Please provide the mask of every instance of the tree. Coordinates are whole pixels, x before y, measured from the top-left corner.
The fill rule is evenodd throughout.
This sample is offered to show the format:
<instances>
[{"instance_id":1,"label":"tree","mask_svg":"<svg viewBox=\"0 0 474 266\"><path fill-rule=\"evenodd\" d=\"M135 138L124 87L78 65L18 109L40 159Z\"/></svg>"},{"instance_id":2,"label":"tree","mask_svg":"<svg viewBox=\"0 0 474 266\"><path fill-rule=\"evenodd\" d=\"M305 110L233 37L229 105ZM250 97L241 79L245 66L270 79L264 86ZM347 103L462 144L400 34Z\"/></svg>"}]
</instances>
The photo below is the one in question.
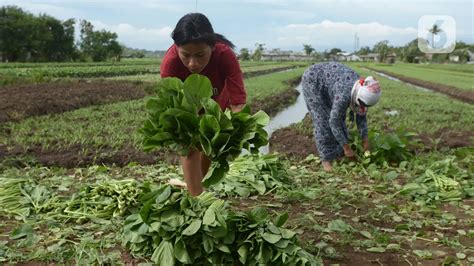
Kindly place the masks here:
<instances>
[{"instance_id":1,"label":"tree","mask_svg":"<svg viewBox=\"0 0 474 266\"><path fill-rule=\"evenodd\" d=\"M131 52L130 57L135 58L143 58L145 57L145 53L142 51L136 51L132 53Z\"/></svg>"},{"instance_id":2,"label":"tree","mask_svg":"<svg viewBox=\"0 0 474 266\"><path fill-rule=\"evenodd\" d=\"M306 55L309 56L314 52L315 52L315 50L311 45L307 44L303 44L303 49Z\"/></svg>"},{"instance_id":3,"label":"tree","mask_svg":"<svg viewBox=\"0 0 474 266\"><path fill-rule=\"evenodd\" d=\"M474 46L472 43L471 45L466 43L462 41L458 41L457 43L456 41L455 48L458 49L464 49L466 48L474 51Z\"/></svg>"},{"instance_id":4,"label":"tree","mask_svg":"<svg viewBox=\"0 0 474 266\"><path fill-rule=\"evenodd\" d=\"M240 51L239 56L240 60L250 60L250 54L248 49L247 48L244 48L240 49Z\"/></svg>"},{"instance_id":5,"label":"tree","mask_svg":"<svg viewBox=\"0 0 474 266\"><path fill-rule=\"evenodd\" d=\"M252 59L258 61L259 59L260 61L264 50L264 45L266 44L262 43L257 43L255 44L256 48L252 56Z\"/></svg>"},{"instance_id":6,"label":"tree","mask_svg":"<svg viewBox=\"0 0 474 266\"><path fill-rule=\"evenodd\" d=\"M39 16L35 16L15 6L0 7L0 52L3 61L65 61L79 58L78 51L74 43L74 31L75 19L70 19L62 21L44 14ZM106 59L112 57L116 60L120 60L120 56L123 49L117 41L117 34L103 30L101 31L94 31L91 23L87 21L81 21L81 41L80 46L84 54L96 61L101 61Z\"/></svg>"},{"instance_id":7,"label":"tree","mask_svg":"<svg viewBox=\"0 0 474 266\"><path fill-rule=\"evenodd\" d=\"M83 20L81 22L81 32L80 36L81 40L80 46L84 56L89 57L94 61L104 61L108 58L113 58L119 61L123 48L118 42L116 33L110 32L104 30L98 31L94 31L93 25L89 21Z\"/></svg>"},{"instance_id":8,"label":"tree","mask_svg":"<svg viewBox=\"0 0 474 266\"><path fill-rule=\"evenodd\" d=\"M418 56L418 58L424 55L424 53L420 51L419 47L418 46L418 39L414 39L406 45L401 49L401 54L402 60L403 60L409 63L415 63L417 58Z\"/></svg>"},{"instance_id":9,"label":"tree","mask_svg":"<svg viewBox=\"0 0 474 266\"><path fill-rule=\"evenodd\" d=\"M3 61L63 61L74 58L76 50L74 43L74 25L75 21L71 19L62 22L50 16L44 15L37 17L24 11L20 8L13 6L7 6L0 9L0 47L0 51Z\"/></svg>"},{"instance_id":10,"label":"tree","mask_svg":"<svg viewBox=\"0 0 474 266\"><path fill-rule=\"evenodd\" d=\"M38 48L37 53L39 60L44 61L64 61L73 58L76 51L74 43L74 29L75 19L70 19L62 22L52 17L45 15L39 17L43 34L42 38L43 42Z\"/></svg>"},{"instance_id":11,"label":"tree","mask_svg":"<svg viewBox=\"0 0 474 266\"><path fill-rule=\"evenodd\" d=\"M35 34L35 19L33 15L23 11L22 9L15 6L8 6L0 8L0 51L2 54L2 61L24 61L28 58L28 54L33 50L33 40L32 38Z\"/></svg>"},{"instance_id":12,"label":"tree","mask_svg":"<svg viewBox=\"0 0 474 266\"><path fill-rule=\"evenodd\" d=\"M431 45L434 49L435 48L434 37L436 35L443 31L442 30L437 24L434 24L429 30L429 31L432 35L432 41Z\"/></svg>"},{"instance_id":13,"label":"tree","mask_svg":"<svg viewBox=\"0 0 474 266\"><path fill-rule=\"evenodd\" d=\"M389 42L386 40L382 41L381 41L374 45L374 46L373 50L377 53L379 54L379 61L381 62L385 62L389 52Z\"/></svg>"},{"instance_id":14,"label":"tree","mask_svg":"<svg viewBox=\"0 0 474 266\"><path fill-rule=\"evenodd\" d=\"M360 50L355 53L358 55L366 55L370 53L371 51L370 47L366 46L364 47L362 47L359 49Z\"/></svg>"},{"instance_id":15,"label":"tree","mask_svg":"<svg viewBox=\"0 0 474 266\"><path fill-rule=\"evenodd\" d=\"M342 52L342 50L338 48L332 48L329 53L331 55L338 55L336 54Z\"/></svg>"}]
</instances>

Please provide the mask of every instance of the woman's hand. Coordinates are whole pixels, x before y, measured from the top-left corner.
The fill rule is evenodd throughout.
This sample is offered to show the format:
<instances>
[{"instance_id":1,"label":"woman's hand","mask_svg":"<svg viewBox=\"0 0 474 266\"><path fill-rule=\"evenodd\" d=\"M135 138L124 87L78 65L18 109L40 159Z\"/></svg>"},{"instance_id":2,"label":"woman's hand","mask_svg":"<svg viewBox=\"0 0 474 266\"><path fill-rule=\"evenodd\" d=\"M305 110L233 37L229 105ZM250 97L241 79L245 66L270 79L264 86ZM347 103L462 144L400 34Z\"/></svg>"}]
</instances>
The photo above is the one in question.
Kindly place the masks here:
<instances>
[{"instance_id":1,"label":"woman's hand","mask_svg":"<svg viewBox=\"0 0 474 266\"><path fill-rule=\"evenodd\" d=\"M230 107L231 111L235 113L238 112L239 112L244 108L245 104L239 104L237 105L230 105Z\"/></svg>"},{"instance_id":2,"label":"woman's hand","mask_svg":"<svg viewBox=\"0 0 474 266\"><path fill-rule=\"evenodd\" d=\"M353 150L352 150L348 144L344 144L343 146L344 152L345 157L349 159L350 160L355 160L355 154Z\"/></svg>"}]
</instances>

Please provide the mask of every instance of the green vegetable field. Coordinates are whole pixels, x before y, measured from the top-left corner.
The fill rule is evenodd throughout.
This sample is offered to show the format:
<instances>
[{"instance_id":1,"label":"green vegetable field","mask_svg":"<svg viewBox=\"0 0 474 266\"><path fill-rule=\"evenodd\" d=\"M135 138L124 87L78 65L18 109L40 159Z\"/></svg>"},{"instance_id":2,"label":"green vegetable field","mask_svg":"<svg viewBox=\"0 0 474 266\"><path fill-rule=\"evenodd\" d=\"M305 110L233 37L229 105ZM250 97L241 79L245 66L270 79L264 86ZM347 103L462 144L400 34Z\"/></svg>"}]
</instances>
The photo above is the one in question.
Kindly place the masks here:
<instances>
[{"instance_id":1,"label":"green vegetable field","mask_svg":"<svg viewBox=\"0 0 474 266\"><path fill-rule=\"evenodd\" d=\"M174 78L160 79L159 74L160 60L128 59L121 62L27 63L0 64L0 210L0 263L7 265L303 265L470 265L474 263L474 109L471 103L437 92L417 89L409 84L387 78L376 73L381 70L472 92L473 65L417 65L397 63L393 65L354 62L347 64L362 76L375 75L380 81L383 93L381 102L368 111L370 153L363 153L355 128L351 127L351 144L357 154L357 161L336 160L333 173L323 171L313 138L313 125L309 117L278 130L269 137L265 129L279 110L284 110L296 101L295 88L309 62L241 61L249 104L240 112L222 111L212 98L212 87L208 79L196 74L183 81ZM178 157L191 149L200 150L213 161L211 169L203 181L207 191L194 198L184 189L167 184L170 179L184 179ZM270 154L263 154L257 149L270 144ZM80 101L92 95L99 101ZM121 92L121 98L106 98ZM97 93L107 88L106 94Z\"/></svg>"}]
</instances>

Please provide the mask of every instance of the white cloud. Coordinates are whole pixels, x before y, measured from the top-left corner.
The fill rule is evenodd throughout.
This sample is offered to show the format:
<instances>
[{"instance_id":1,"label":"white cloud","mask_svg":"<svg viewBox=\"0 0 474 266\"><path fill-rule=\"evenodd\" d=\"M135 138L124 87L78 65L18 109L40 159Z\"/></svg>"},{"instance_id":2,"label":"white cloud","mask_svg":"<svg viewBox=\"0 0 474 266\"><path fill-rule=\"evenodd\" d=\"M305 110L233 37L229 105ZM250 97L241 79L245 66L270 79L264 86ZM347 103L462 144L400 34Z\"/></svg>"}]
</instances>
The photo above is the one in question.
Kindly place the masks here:
<instances>
[{"instance_id":1,"label":"white cloud","mask_svg":"<svg viewBox=\"0 0 474 266\"><path fill-rule=\"evenodd\" d=\"M305 20L313 18L316 16L315 12L301 11L296 10L280 9L273 9L266 12L270 15L276 17L281 20L282 19L296 20L295 19L301 20Z\"/></svg>"},{"instance_id":2,"label":"white cloud","mask_svg":"<svg viewBox=\"0 0 474 266\"><path fill-rule=\"evenodd\" d=\"M63 20L71 18L77 18L82 15L80 11L75 9L63 7L62 6L46 3L30 2L26 1L8 0L2 0L1 5L14 5L19 7L28 12L32 13L36 15L42 14L46 14L57 18Z\"/></svg>"},{"instance_id":3,"label":"white cloud","mask_svg":"<svg viewBox=\"0 0 474 266\"><path fill-rule=\"evenodd\" d=\"M412 27L400 28L382 24L377 22L354 24L347 22L334 22L329 20L325 20L319 23L309 24L291 24L281 27L275 29L276 39L276 46L289 47L300 47L303 43L313 45L313 47L338 47L348 49L352 49L354 45L354 36L357 32L361 46L371 46L377 42L385 39L390 40L391 44L401 45L417 37L417 29Z\"/></svg>"},{"instance_id":4,"label":"white cloud","mask_svg":"<svg viewBox=\"0 0 474 266\"><path fill-rule=\"evenodd\" d=\"M94 26L95 30L105 30L117 33L119 42L133 48L143 48L153 50L160 50L165 49L172 44L172 40L170 36L173 29L174 28L170 26L166 26L159 28L139 28L134 26L127 23L122 23L115 25L111 25L98 21L90 21Z\"/></svg>"}]
</instances>

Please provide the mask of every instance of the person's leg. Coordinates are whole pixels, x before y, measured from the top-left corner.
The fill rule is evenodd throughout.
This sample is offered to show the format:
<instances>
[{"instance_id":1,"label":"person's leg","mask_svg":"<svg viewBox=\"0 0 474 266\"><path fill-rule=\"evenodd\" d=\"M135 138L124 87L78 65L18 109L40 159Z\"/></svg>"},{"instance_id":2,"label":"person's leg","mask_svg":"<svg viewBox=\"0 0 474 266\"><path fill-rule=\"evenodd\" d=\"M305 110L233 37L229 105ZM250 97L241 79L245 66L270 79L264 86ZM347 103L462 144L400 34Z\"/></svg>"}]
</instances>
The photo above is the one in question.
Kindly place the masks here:
<instances>
[{"instance_id":1,"label":"person's leg","mask_svg":"<svg viewBox=\"0 0 474 266\"><path fill-rule=\"evenodd\" d=\"M207 173L210 167L212 162L211 161L204 153L201 153L201 169L203 177L206 176Z\"/></svg>"},{"instance_id":2,"label":"person's leg","mask_svg":"<svg viewBox=\"0 0 474 266\"><path fill-rule=\"evenodd\" d=\"M332 153L334 152L333 137L332 133L330 129L329 124L326 120L321 120L315 128L314 136L315 141L321 160L322 166L325 171L329 172L333 170L332 163L333 158Z\"/></svg>"},{"instance_id":3,"label":"person's leg","mask_svg":"<svg viewBox=\"0 0 474 266\"><path fill-rule=\"evenodd\" d=\"M327 110L327 103L324 102L324 98L321 94L320 84L317 83L315 78L311 78L311 76L317 76L316 70L312 74L309 72L305 73L306 77L303 80L303 93L306 105L313 121L314 135L314 139L318 153L322 161L322 166L325 171L332 171L332 162L327 158L331 148L328 144L332 141L329 139L332 135L328 122L330 110Z\"/></svg>"},{"instance_id":4,"label":"person's leg","mask_svg":"<svg viewBox=\"0 0 474 266\"><path fill-rule=\"evenodd\" d=\"M189 191L192 196L196 196L200 195L203 191L202 183L203 174L201 168L201 153L196 150L191 150L187 156L182 156L180 157L183 169L184 178L187 185Z\"/></svg>"},{"instance_id":5,"label":"person's leg","mask_svg":"<svg viewBox=\"0 0 474 266\"><path fill-rule=\"evenodd\" d=\"M331 161L323 160L322 163L323 170L327 172L332 172L333 170L332 163Z\"/></svg>"}]
</instances>

